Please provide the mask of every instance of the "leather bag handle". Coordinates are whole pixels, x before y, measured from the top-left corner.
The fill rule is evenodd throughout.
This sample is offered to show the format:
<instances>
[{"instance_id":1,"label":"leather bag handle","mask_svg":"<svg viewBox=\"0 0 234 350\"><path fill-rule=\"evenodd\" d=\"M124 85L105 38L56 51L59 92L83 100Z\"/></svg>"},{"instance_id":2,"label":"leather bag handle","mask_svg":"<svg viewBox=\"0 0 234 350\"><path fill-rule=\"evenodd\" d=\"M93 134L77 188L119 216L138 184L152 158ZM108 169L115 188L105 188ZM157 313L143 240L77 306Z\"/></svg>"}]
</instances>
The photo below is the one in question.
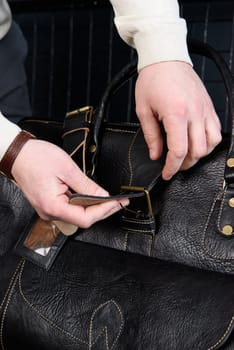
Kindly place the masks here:
<instances>
[{"instance_id":1,"label":"leather bag handle","mask_svg":"<svg viewBox=\"0 0 234 350\"><path fill-rule=\"evenodd\" d=\"M225 87L228 99L230 127L230 144L228 154L228 158L230 161L226 164L224 176L226 183L234 183L234 171L232 171L232 167L234 167L234 81L233 76L226 62L223 57L218 51L208 44L195 39L189 39L188 44L189 52L195 54L204 56L210 59L214 62L222 77ZM101 138L101 129L104 122L105 121L108 108L112 96L132 77L137 73L137 60L135 59L127 65L118 73L114 77L104 92L102 96L95 114L93 129L93 142L96 147L96 151L93 155L93 163L96 164Z\"/></svg>"}]
</instances>

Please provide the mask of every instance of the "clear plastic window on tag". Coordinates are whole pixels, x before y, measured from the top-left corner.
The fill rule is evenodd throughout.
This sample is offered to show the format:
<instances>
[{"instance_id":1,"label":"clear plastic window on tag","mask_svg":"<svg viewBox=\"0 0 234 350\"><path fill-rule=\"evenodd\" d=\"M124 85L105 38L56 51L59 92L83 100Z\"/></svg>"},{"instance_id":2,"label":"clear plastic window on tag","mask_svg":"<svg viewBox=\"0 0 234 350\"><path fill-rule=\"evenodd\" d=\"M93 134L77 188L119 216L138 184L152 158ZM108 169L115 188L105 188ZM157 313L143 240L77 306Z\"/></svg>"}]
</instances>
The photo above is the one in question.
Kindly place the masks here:
<instances>
[{"instance_id":1,"label":"clear plastic window on tag","mask_svg":"<svg viewBox=\"0 0 234 350\"><path fill-rule=\"evenodd\" d=\"M36 215L25 229L19 240L15 246L15 252L22 257L48 270L50 268L56 257L66 241L68 237L63 234L55 224L53 221L46 221L42 219Z\"/></svg>"}]
</instances>

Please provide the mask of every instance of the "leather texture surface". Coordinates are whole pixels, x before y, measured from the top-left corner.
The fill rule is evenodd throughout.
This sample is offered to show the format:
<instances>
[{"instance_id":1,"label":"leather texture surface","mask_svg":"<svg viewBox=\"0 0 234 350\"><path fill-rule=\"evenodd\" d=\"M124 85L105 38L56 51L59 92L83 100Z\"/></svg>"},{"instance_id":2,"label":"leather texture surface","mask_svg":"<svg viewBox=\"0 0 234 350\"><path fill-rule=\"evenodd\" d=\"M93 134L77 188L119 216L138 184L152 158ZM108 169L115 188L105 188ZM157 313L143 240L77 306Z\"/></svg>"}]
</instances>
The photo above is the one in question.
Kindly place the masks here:
<instances>
[{"instance_id":1,"label":"leather texture surface","mask_svg":"<svg viewBox=\"0 0 234 350\"><path fill-rule=\"evenodd\" d=\"M130 193L139 191L143 195L132 199L128 208L84 230L78 230L76 234L67 239L49 270L44 269L28 260L14 254L13 247L35 213L21 192L14 183L0 175L0 267L0 350L15 350L16 346L28 350L210 350L234 350L233 326L234 322L234 263L234 242L232 236L226 237L222 235L222 227L233 222L233 208L229 205L232 195L234 176L225 161L233 154L233 144L230 140L230 135L209 155L188 171L179 173L169 182L162 182L161 171L164 155L156 162L149 161L147 147L138 124L108 124L102 119L109 96L116 86L116 80L105 93L100 106L95 112L93 121L87 118L87 113L83 110L66 120L63 126L30 120L22 120L20 126L39 136L62 145L88 174L105 187L114 195L124 192L122 186L130 186ZM117 85L126 78L123 70L117 80ZM226 71L229 94L232 79ZM135 70L131 64L127 69L127 77Z\"/></svg>"},{"instance_id":2,"label":"leather texture surface","mask_svg":"<svg viewBox=\"0 0 234 350\"><path fill-rule=\"evenodd\" d=\"M231 131L229 135L223 135L223 140L210 155L202 159L190 170L178 173L170 182L164 182L161 178L161 171L165 156L166 146L160 159L153 161L149 159L147 147L140 126L136 124L110 124L106 123L108 107L112 95L135 71L135 65L131 64L124 68L112 81L104 93L99 107L95 109L88 107L71 113L70 117L65 119L62 129L63 139L63 148L68 152L84 171L113 195L120 194L122 186L133 188L147 189L149 196L152 216L149 212L149 198L145 196L138 199L132 199L128 208L107 220L100 222L85 230L78 230L74 239L117 249L190 265L205 269L234 274L234 222L233 207L229 204L234 196L234 177L233 168L226 166L227 159L232 158L234 134L233 130L234 115L233 77L222 57L211 46L192 40L189 47L197 53L208 57L215 62L222 75L226 88L229 105ZM20 125L31 131L37 126L26 120ZM227 225L233 232L226 237L222 232ZM38 135L45 138L50 129L38 131Z\"/></svg>"},{"instance_id":3,"label":"leather texture surface","mask_svg":"<svg viewBox=\"0 0 234 350\"><path fill-rule=\"evenodd\" d=\"M85 349L106 350L114 349L123 350L189 350L233 349L231 334L233 326L234 302L233 298L234 278L229 275L196 269L176 264L74 241L69 238L51 269L47 271L29 262L11 255L1 257L0 262L4 272L4 283L0 282L0 321L1 325L0 340L0 349L15 350L15 344L25 349L46 350L71 349L87 350Z\"/></svg>"},{"instance_id":4,"label":"leather texture surface","mask_svg":"<svg viewBox=\"0 0 234 350\"><path fill-rule=\"evenodd\" d=\"M228 165L227 159L233 159L234 131L234 110L233 77L223 58L211 46L195 41L191 41L189 46L192 51L205 56L214 61L222 76L228 97L230 118L230 135L223 135L223 140L210 155L202 159L190 170L178 173L170 182L164 182L161 178L161 171L165 156L166 146L160 158L154 162L149 159L148 152L144 137L139 125L123 124L111 124L105 123L106 115L112 94L134 73L134 65L126 66L121 73L115 77L104 93L99 106L94 112L85 139L80 132L87 116L80 113L73 116L73 125L65 119L64 125L67 135L64 141L64 148L69 152L68 144L74 143L75 132L80 145L83 141L85 152L85 161L78 165L86 164L83 170L112 194L120 193L123 185L129 187L130 192L138 188L146 189L149 196L142 199L132 199L129 207L104 222L100 222L85 230L78 230L75 239L104 246L185 264L219 272L234 273L234 222L233 207L230 203L234 197L234 174L233 167ZM73 156L78 163L80 149ZM224 235L223 231L227 226L230 231L229 235ZM74 139L69 141L71 133ZM95 150L90 153L90 146Z\"/></svg>"}]
</instances>

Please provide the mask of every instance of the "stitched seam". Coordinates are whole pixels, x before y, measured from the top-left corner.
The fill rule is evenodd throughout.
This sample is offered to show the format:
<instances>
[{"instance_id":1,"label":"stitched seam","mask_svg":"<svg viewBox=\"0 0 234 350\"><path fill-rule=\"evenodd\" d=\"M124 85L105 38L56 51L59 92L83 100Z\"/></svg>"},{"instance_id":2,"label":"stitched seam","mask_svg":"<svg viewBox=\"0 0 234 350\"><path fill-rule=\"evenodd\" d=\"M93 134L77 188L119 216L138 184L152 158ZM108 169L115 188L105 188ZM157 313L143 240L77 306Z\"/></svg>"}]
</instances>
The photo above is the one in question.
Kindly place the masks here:
<instances>
[{"instance_id":1,"label":"stitched seam","mask_svg":"<svg viewBox=\"0 0 234 350\"><path fill-rule=\"evenodd\" d=\"M160 178L161 174L157 176L153 179L148 187L150 189L152 189L155 185L158 179Z\"/></svg>"},{"instance_id":2,"label":"stitched seam","mask_svg":"<svg viewBox=\"0 0 234 350\"><path fill-rule=\"evenodd\" d=\"M24 260L21 260L16 269L14 273L14 281L12 278L10 282L11 286L8 287L9 292L8 292L6 304L2 315L0 330L0 342L2 350L5 350L5 347L3 341L3 332L4 324L8 307L10 303L11 298L16 285L19 274L18 270L19 270L22 265L23 261Z\"/></svg>"},{"instance_id":3,"label":"stitched seam","mask_svg":"<svg viewBox=\"0 0 234 350\"><path fill-rule=\"evenodd\" d=\"M51 124L62 125L63 123L64 122L56 121L47 120L39 119L27 119L26 123L29 122L29 123L32 122L40 123L41 125L41 123L44 124Z\"/></svg>"},{"instance_id":4,"label":"stitched seam","mask_svg":"<svg viewBox=\"0 0 234 350\"><path fill-rule=\"evenodd\" d=\"M23 292L22 287L21 281L24 267L25 263L25 260L22 265L21 270L19 274L19 290L22 297L25 302L28 306L30 308L40 317L46 321L52 328L56 329L71 338L71 339L80 341L83 344L87 345L89 344L85 341L73 335L69 332L63 329L57 325L52 321L45 317L42 312L34 307L32 303L30 303L28 299L26 297Z\"/></svg>"},{"instance_id":5,"label":"stitched seam","mask_svg":"<svg viewBox=\"0 0 234 350\"><path fill-rule=\"evenodd\" d=\"M128 232L126 232L124 242L124 249L122 250L126 251L127 250L128 238Z\"/></svg>"},{"instance_id":6,"label":"stitched seam","mask_svg":"<svg viewBox=\"0 0 234 350\"><path fill-rule=\"evenodd\" d=\"M129 186L131 186L133 177L132 159L131 156L132 149L135 142L136 138L139 133L140 129L138 129L138 130L135 134L130 144L129 150L128 153L128 160L130 173Z\"/></svg>"},{"instance_id":7,"label":"stitched seam","mask_svg":"<svg viewBox=\"0 0 234 350\"><path fill-rule=\"evenodd\" d=\"M223 194L221 204L218 217L218 227L220 231L220 225L221 215L223 211L224 203L224 199L226 196L227 189L224 190L224 196Z\"/></svg>"},{"instance_id":8,"label":"stitched seam","mask_svg":"<svg viewBox=\"0 0 234 350\"><path fill-rule=\"evenodd\" d=\"M69 155L72 157L84 144L86 142L84 140L78 145L77 146Z\"/></svg>"},{"instance_id":9,"label":"stitched seam","mask_svg":"<svg viewBox=\"0 0 234 350\"><path fill-rule=\"evenodd\" d=\"M63 133L61 137L63 138L67 136L68 135L81 131L89 131L89 128L85 127L83 128L79 128L73 129L64 133Z\"/></svg>"},{"instance_id":10,"label":"stitched seam","mask_svg":"<svg viewBox=\"0 0 234 350\"><path fill-rule=\"evenodd\" d=\"M202 242L203 250L212 258L219 259L217 260L224 261L232 261L234 260L234 256L233 258L225 258L218 255L212 253L206 248L205 243L205 237L208 227L208 226L212 212L213 212L215 204L219 197L219 195L217 195L214 200L206 222L203 232Z\"/></svg>"},{"instance_id":11,"label":"stitched seam","mask_svg":"<svg viewBox=\"0 0 234 350\"><path fill-rule=\"evenodd\" d=\"M208 348L208 350L214 350L224 339L229 332L234 321L234 316L232 316L232 318L224 334L223 335L215 344Z\"/></svg>"},{"instance_id":12,"label":"stitched seam","mask_svg":"<svg viewBox=\"0 0 234 350\"><path fill-rule=\"evenodd\" d=\"M118 304L112 299L111 299L98 306L94 311L91 317L90 325L89 330L90 334L89 341L89 350L91 350L92 347L96 342L102 334L105 329L106 329L106 340L107 350L112 350L117 342L123 329L124 323L124 319L123 314ZM116 338L111 348L109 348L108 344L107 327L105 326L98 336L94 341L92 344L91 340L93 321L94 317L98 310L108 304L108 303L112 303L115 305L119 312L121 317L121 322L120 329Z\"/></svg>"},{"instance_id":13,"label":"stitched seam","mask_svg":"<svg viewBox=\"0 0 234 350\"><path fill-rule=\"evenodd\" d=\"M125 230L132 232L141 233L151 233L152 234L153 233L154 235L154 230L141 230L133 229L122 226L122 229Z\"/></svg>"},{"instance_id":14,"label":"stitched seam","mask_svg":"<svg viewBox=\"0 0 234 350\"><path fill-rule=\"evenodd\" d=\"M131 134L136 134L136 131L127 130L119 129L107 128L104 130L114 132L128 133Z\"/></svg>"},{"instance_id":15,"label":"stitched seam","mask_svg":"<svg viewBox=\"0 0 234 350\"><path fill-rule=\"evenodd\" d=\"M103 334L104 332L106 347L107 350L110 350L108 344L107 328L105 325L100 331L99 335L96 337L94 342L92 344L90 341L89 346L89 350L91 350L92 347Z\"/></svg>"},{"instance_id":16,"label":"stitched seam","mask_svg":"<svg viewBox=\"0 0 234 350\"><path fill-rule=\"evenodd\" d=\"M131 223L146 224L154 223L154 220L151 219L147 220L143 220L131 219L123 217L122 216L123 221Z\"/></svg>"},{"instance_id":17,"label":"stitched seam","mask_svg":"<svg viewBox=\"0 0 234 350\"><path fill-rule=\"evenodd\" d=\"M130 176L129 186L131 186L133 177L133 171L131 159L131 152L137 136L139 133L141 129L140 127L135 134L135 136L134 136L129 148L128 157L130 172L131 175ZM151 182L147 188L152 189L152 188L160 177L162 175L157 175Z\"/></svg>"},{"instance_id":18,"label":"stitched seam","mask_svg":"<svg viewBox=\"0 0 234 350\"><path fill-rule=\"evenodd\" d=\"M14 282L16 275L19 269L22 262L20 262L17 267L16 270L15 270L13 275L10 280L9 285L6 291L3 299L1 304L0 305L0 310L1 310L6 299L8 294L10 291L11 287Z\"/></svg>"},{"instance_id":19,"label":"stitched seam","mask_svg":"<svg viewBox=\"0 0 234 350\"><path fill-rule=\"evenodd\" d=\"M85 147L87 142L87 138L88 136L89 130L86 130L85 133L84 138L84 142L82 154L83 171L86 175L86 160L85 162L86 158L86 147Z\"/></svg>"}]
</instances>

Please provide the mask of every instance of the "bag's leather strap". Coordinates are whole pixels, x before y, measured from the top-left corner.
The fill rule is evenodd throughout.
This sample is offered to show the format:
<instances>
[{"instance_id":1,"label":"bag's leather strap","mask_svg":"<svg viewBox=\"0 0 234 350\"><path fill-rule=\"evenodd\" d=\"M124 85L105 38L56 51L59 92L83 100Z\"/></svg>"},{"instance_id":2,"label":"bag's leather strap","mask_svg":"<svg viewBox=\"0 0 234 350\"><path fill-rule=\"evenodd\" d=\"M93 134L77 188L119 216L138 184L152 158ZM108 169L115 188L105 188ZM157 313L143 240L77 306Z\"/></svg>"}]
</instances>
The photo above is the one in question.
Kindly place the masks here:
<instances>
[{"instance_id":1,"label":"bag's leather strap","mask_svg":"<svg viewBox=\"0 0 234 350\"><path fill-rule=\"evenodd\" d=\"M220 214L220 230L223 234L223 228L227 229L234 235L234 222L229 218L233 217L234 179L234 89L233 78L229 68L222 55L209 45L193 39L188 42L190 52L207 57L213 61L221 74L227 92L231 127L231 134L227 160L227 164L225 165L224 178L226 186L224 193L223 204ZM114 77L104 93L98 107L95 111L93 118L84 118L82 128L87 127L89 136L87 144L86 151L92 146L92 153L86 152L86 159L87 169L91 169L91 175L95 174L95 170L99 162L99 156L102 146L102 138L104 134L105 126L104 122L107 118L108 106L114 93L136 73L136 61L133 61ZM143 191L148 191L149 195L157 186L161 173L160 167L163 166L164 157L157 161L151 164L146 164L146 157L142 157L142 149L143 137L140 132L137 132L132 143L129 155L131 163L131 181L127 180L120 185L128 185L130 188L128 192L130 195L132 187L142 187ZM148 211L145 202L134 199L130 204L123 217L123 227L130 228L131 231L136 230L136 232L141 226L145 232L155 233L155 223L152 214ZM69 139L66 140L68 145L72 143L72 134L69 134ZM77 135L74 134L74 145L77 145ZM72 129L66 121L65 125ZM144 165L139 163L144 159Z\"/></svg>"}]
</instances>

